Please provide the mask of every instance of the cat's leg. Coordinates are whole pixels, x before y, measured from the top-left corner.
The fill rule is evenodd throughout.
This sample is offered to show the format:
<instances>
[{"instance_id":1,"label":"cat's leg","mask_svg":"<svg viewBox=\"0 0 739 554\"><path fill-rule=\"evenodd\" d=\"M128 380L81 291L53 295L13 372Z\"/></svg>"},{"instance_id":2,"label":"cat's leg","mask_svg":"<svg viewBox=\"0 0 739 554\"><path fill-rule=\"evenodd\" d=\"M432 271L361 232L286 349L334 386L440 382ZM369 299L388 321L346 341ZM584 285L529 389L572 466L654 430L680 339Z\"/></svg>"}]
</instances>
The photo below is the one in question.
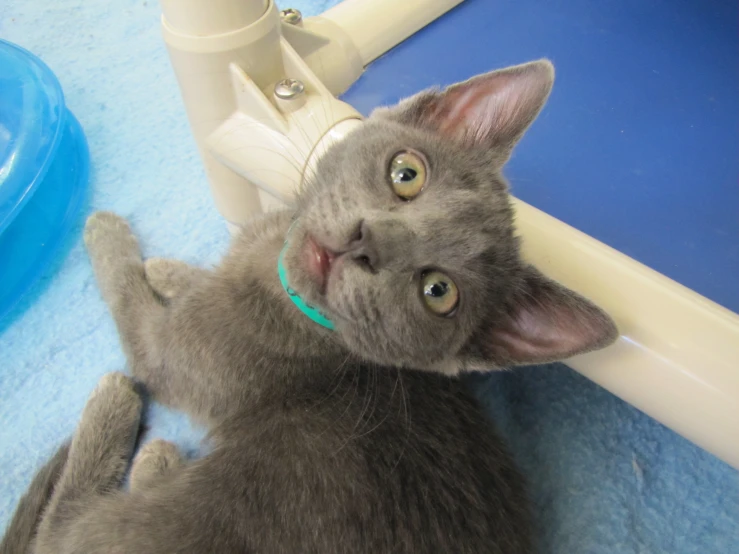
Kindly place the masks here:
<instances>
[{"instance_id":1,"label":"cat's leg","mask_svg":"<svg viewBox=\"0 0 739 554\"><path fill-rule=\"evenodd\" d=\"M130 485L131 491L145 490L164 476L183 466L183 459L177 446L171 442L159 439L155 439L143 446L134 459L130 479Z\"/></svg>"},{"instance_id":2,"label":"cat's leg","mask_svg":"<svg viewBox=\"0 0 739 554\"><path fill-rule=\"evenodd\" d=\"M122 346L135 376L149 386L155 378L159 363L156 355L154 342L148 328L151 322L160 317L165 308L147 282L138 242L132 233L129 225L124 219L110 212L98 212L89 217L85 227L84 238L99 288L117 326Z\"/></svg>"},{"instance_id":3,"label":"cat's leg","mask_svg":"<svg viewBox=\"0 0 739 554\"><path fill-rule=\"evenodd\" d=\"M97 212L88 219L85 229L85 241L99 287L118 329L120 340L134 376L144 384L153 397L162 403L182 409L194 416L203 419L203 414L209 414L220 398L213 399L202 394L197 371L183 371L182 359L171 360L172 352L171 343L174 332L171 328L173 307L152 288L147 280L146 271L138 244L128 224L123 218L108 212ZM165 293L170 289L176 292L187 286L187 278L205 277L209 272L166 261L149 266L150 276ZM176 355L187 357L187 353L178 351Z\"/></svg>"},{"instance_id":4,"label":"cat's leg","mask_svg":"<svg viewBox=\"0 0 739 554\"><path fill-rule=\"evenodd\" d=\"M154 291L165 299L170 299L179 296L192 286L194 282L208 274L207 270L195 267L179 260L159 258L154 257L146 260L144 263L146 279Z\"/></svg>"},{"instance_id":5,"label":"cat's leg","mask_svg":"<svg viewBox=\"0 0 739 554\"><path fill-rule=\"evenodd\" d=\"M122 347L135 377L143 382L151 393L160 401L171 403L171 388L176 380L166 373L166 365L160 345L162 335L166 334L167 308L151 288L146 278L144 265L137 240L132 233L129 225L124 219L110 212L97 212L90 217L86 224L84 238L99 288L117 326Z\"/></svg>"},{"instance_id":6,"label":"cat's leg","mask_svg":"<svg viewBox=\"0 0 739 554\"><path fill-rule=\"evenodd\" d=\"M139 433L142 408L142 399L136 390L132 379L120 373L111 373L103 377L88 400L70 446L66 463L39 526L37 540L39 551L53 551L54 542L65 532L66 526L76 519L93 498L119 489L125 475Z\"/></svg>"},{"instance_id":7,"label":"cat's leg","mask_svg":"<svg viewBox=\"0 0 739 554\"><path fill-rule=\"evenodd\" d=\"M143 262L137 239L133 234L128 223L122 218L114 213L101 211L94 214L87 219L84 234L84 239L101 293L116 319L122 309L133 302L149 304L155 300L145 278Z\"/></svg>"}]
</instances>

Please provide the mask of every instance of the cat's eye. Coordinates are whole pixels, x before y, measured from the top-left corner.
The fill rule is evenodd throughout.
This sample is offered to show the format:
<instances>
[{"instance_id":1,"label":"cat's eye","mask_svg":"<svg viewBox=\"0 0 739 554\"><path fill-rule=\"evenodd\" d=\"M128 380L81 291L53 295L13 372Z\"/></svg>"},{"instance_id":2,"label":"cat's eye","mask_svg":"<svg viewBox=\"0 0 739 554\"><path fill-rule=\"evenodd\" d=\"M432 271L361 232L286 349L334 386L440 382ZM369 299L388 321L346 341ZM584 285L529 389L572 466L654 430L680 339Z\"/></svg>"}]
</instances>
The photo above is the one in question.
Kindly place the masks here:
<instances>
[{"instance_id":1,"label":"cat's eye","mask_svg":"<svg viewBox=\"0 0 739 554\"><path fill-rule=\"evenodd\" d=\"M421 290L424 302L433 313L444 316L452 314L458 305L459 299L459 292L453 280L446 275L438 271L431 270L423 273L421 277Z\"/></svg>"},{"instance_id":2,"label":"cat's eye","mask_svg":"<svg viewBox=\"0 0 739 554\"><path fill-rule=\"evenodd\" d=\"M427 173L425 162L419 155L409 151L399 152L392 160L389 169L389 176L391 184L396 195L406 200L410 200L419 194L425 185Z\"/></svg>"}]
</instances>

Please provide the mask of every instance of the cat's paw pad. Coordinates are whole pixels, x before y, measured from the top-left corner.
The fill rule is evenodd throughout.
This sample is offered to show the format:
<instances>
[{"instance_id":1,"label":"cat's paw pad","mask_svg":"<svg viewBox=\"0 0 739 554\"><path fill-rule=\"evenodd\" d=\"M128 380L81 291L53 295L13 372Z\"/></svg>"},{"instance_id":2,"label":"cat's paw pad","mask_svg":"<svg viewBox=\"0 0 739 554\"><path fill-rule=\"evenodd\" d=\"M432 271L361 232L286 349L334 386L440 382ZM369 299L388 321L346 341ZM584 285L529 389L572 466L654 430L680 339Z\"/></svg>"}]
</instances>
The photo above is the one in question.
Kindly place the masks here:
<instances>
[{"instance_id":1,"label":"cat's paw pad","mask_svg":"<svg viewBox=\"0 0 739 554\"><path fill-rule=\"evenodd\" d=\"M84 233L84 241L90 255L95 260L119 259L128 257L139 258L140 254L138 242L127 221L123 218L111 212L100 211L91 215L86 222Z\"/></svg>"},{"instance_id":2,"label":"cat's paw pad","mask_svg":"<svg viewBox=\"0 0 739 554\"><path fill-rule=\"evenodd\" d=\"M155 292L164 298L171 299L178 295L187 282L187 278L190 273L190 268L186 263L176 260L160 258L150 258L145 261L145 272L147 280L149 284Z\"/></svg>"}]
</instances>

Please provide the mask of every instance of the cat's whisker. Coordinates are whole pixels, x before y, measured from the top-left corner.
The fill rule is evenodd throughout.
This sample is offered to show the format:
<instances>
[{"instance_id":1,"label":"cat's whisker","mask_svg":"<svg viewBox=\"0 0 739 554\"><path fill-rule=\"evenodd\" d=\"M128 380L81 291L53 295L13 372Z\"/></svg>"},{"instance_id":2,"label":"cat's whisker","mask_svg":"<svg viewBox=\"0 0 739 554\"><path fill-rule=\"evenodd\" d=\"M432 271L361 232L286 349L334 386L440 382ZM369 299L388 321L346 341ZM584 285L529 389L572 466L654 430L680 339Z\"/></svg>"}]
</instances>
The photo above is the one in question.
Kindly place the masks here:
<instances>
[{"instance_id":1,"label":"cat's whisker","mask_svg":"<svg viewBox=\"0 0 739 554\"><path fill-rule=\"evenodd\" d=\"M341 385L346 372L346 366L351 354L347 354L343 361L332 371L332 378L328 386L330 387L335 383L336 383L331 389L314 404L315 408L329 400Z\"/></svg>"},{"instance_id":2,"label":"cat's whisker","mask_svg":"<svg viewBox=\"0 0 739 554\"><path fill-rule=\"evenodd\" d=\"M391 414L390 411L390 407L392 404L392 400L395 396L396 389L398 388L399 377L396 376L395 383L390 395L390 400L388 408L382 420L377 423L371 428L369 430L355 436L354 439L369 435L376 430L381 427L387 421ZM375 407L379 402L379 401L375 403ZM400 374L396 371L396 375Z\"/></svg>"},{"instance_id":3,"label":"cat's whisker","mask_svg":"<svg viewBox=\"0 0 739 554\"><path fill-rule=\"evenodd\" d=\"M270 148L255 144L250 144L233 150L236 151L243 148L248 149L263 149L281 155L285 161L295 169L298 174L302 173L302 161L296 157L292 149L284 147L279 152L274 148ZM233 126L221 135L219 137L218 145L221 145L225 139L233 134L246 128L255 127L259 126L259 118L255 121L241 122L239 126ZM301 156L305 159L306 153L301 150L297 144L293 143L294 148L298 151ZM296 183L296 190L301 183Z\"/></svg>"},{"instance_id":4,"label":"cat's whisker","mask_svg":"<svg viewBox=\"0 0 739 554\"><path fill-rule=\"evenodd\" d=\"M359 386L361 379L360 371L354 368L351 384L338 400L337 404L344 401L344 400L351 389L352 394L341 414L336 418L335 422L340 422L349 411L351 409L359 391Z\"/></svg>"},{"instance_id":5,"label":"cat's whisker","mask_svg":"<svg viewBox=\"0 0 739 554\"><path fill-rule=\"evenodd\" d=\"M365 418L366 412L373 397L372 392L372 379L369 375L374 375L374 367L370 367L366 373L366 387L363 397L362 408L351 430L339 448L334 453L335 456L354 439L358 434L358 430L361 429L361 425Z\"/></svg>"},{"instance_id":6,"label":"cat's whisker","mask_svg":"<svg viewBox=\"0 0 739 554\"><path fill-rule=\"evenodd\" d=\"M411 418L410 409L407 404L406 396L406 392L403 381L402 370L398 370L398 376L401 387L401 397L403 401L402 404L405 415L405 419L407 422L406 429L407 429L405 442L396 462L390 472L392 474L398 466L405 452L410 441L411 431Z\"/></svg>"},{"instance_id":7,"label":"cat's whisker","mask_svg":"<svg viewBox=\"0 0 739 554\"><path fill-rule=\"evenodd\" d=\"M361 436L362 429L368 425L369 425L376 410L378 402L380 398L380 392L378 388L378 372L382 371L385 369L378 366L373 365L369 371L371 377L369 385L368 383L369 398L368 403L371 402L371 409L367 415L362 418L361 425L355 430L355 438Z\"/></svg>"},{"instance_id":8,"label":"cat's whisker","mask_svg":"<svg viewBox=\"0 0 739 554\"><path fill-rule=\"evenodd\" d=\"M329 112L328 115L328 121L333 123L334 119L333 106L333 102L329 102L327 107L325 102L322 108L324 112L325 117L327 108ZM324 55L325 57L326 53L319 50L318 62L320 63L322 74L325 74Z\"/></svg>"}]
</instances>

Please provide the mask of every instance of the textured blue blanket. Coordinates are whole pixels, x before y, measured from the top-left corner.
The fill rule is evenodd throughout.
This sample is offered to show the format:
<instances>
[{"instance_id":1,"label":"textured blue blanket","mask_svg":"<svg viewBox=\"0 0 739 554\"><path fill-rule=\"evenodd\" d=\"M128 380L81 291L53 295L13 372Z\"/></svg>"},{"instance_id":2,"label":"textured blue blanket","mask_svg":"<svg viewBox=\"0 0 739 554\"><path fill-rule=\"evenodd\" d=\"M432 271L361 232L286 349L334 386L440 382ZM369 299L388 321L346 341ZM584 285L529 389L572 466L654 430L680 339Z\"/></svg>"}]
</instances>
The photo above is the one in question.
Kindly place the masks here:
<instances>
[{"instance_id":1,"label":"textured blue blanket","mask_svg":"<svg viewBox=\"0 0 739 554\"><path fill-rule=\"evenodd\" d=\"M531 484L544 552L561 554L662 553L726 554L739 552L739 482L738 473L564 366L553 365L469 379L508 439ZM51 66L63 85L69 107L80 120L88 136L92 158L91 197L86 210L111 209L131 219L147 254L175 257L204 266L217 260L228 244L228 234L213 206L158 28L159 7L155 0L5 0L0 18L0 36L35 52ZM80 239L81 220L63 258L11 319L0 324L0 527L5 525L34 472L62 439L71 434L86 398L102 374L125 366L114 328L96 288ZM183 415L153 405L150 416L148 437L166 437L197 453L202 430L192 428ZM334 1L296 0L293 4L308 14L319 13Z\"/></svg>"}]
</instances>

